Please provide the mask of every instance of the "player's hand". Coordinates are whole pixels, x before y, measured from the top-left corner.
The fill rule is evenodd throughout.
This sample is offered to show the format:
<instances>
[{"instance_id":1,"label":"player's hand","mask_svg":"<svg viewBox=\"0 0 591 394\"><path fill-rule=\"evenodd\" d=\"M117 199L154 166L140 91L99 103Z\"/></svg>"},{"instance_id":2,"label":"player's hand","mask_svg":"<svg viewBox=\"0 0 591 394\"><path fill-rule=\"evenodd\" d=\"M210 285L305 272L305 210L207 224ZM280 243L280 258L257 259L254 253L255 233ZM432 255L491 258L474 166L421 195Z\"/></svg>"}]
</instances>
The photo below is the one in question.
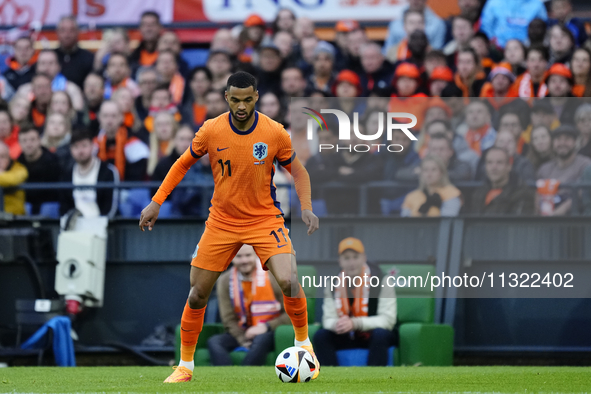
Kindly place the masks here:
<instances>
[{"instance_id":1,"label":"player's hand","mask_svg":"<svg viewBox=\"0 0 591 394\"><path fill-rule=\"evenodd\" d=\"M147 207L142 210L140 218L139 225L141 231L145 231L146 226L151 232L159 215L160 205L153 201L152 200Z\"/></svg>"},{"instance_id":2,"label":"player's hand","mask_svg":"<svg viewBox=\"0 0 591 394\"><path fill-rule=\"evenodd\" d=\"M303 210L302 213L302 219L304 223L308 226L308 229L307 234L310 235L316 231L319 227L319 219L312 211L308 210Z\"/></svg>"},{"instance_id":3,"label":"player's hand","mask_svg":"<svg viewBox=\"0 0 591 394\"><path fill-rule=\"evenodd\" d=\"M335 329L336 333L339 334L344 334L353 330L353 323L349 316L344 316L340 317L336 324Z\"/></svg>"}]
</instances>

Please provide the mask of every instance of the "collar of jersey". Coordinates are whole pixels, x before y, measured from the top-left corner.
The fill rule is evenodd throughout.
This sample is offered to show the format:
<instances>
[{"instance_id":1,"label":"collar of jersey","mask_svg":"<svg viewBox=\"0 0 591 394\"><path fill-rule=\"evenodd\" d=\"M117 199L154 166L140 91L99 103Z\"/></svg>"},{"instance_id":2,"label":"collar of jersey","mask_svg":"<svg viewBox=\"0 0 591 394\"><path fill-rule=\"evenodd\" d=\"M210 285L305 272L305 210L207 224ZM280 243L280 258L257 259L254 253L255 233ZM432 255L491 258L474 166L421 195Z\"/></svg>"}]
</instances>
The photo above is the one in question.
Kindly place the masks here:
<instances>
[{"instance_id":1,"label":"collar of jersey","mask_svg":"<svg viewBox=\"0 0 591 394\"><path fill-rule=\"evenodd\" d=\"M251 133L256 128L258 121L258 111L255 111L254 114L255 119L252 125L248 130L244 131L242 131L238 129L233 125L232 120L232 116L230 112L229 113L229 123L231 127L231 128L236 134L243 135L247 135Z\"/></svg>"}]
</instances>

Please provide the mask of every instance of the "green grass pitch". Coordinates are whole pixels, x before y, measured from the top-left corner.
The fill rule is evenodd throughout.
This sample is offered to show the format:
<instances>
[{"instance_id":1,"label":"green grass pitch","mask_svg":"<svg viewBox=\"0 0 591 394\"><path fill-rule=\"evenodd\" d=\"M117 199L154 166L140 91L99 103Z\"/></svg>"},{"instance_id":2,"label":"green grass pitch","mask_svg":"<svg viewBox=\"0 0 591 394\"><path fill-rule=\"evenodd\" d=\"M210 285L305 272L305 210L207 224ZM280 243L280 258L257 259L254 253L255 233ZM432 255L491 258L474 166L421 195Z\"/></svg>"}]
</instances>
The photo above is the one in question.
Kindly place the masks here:
<instances>
[{"instance_id":1,"label":"green grass pitch","mask_svg":"<svg viewBox=\"0 0 591 394\"><path fill-rule=\"evenodd\" d=\"M201 393L233 392L256 393L346 393L390 392L411 393L591 393L591 368L583 367L383 367L323 368L318 380L307 383L292 384L279 382L272 367L197 367L191 383L167 384L161 383L173 369L166 367L81 367L75 368L33 367L0 368L0 393L22 392L31 393L160 393L172 392Z\"/></svg>"}]
</instances>

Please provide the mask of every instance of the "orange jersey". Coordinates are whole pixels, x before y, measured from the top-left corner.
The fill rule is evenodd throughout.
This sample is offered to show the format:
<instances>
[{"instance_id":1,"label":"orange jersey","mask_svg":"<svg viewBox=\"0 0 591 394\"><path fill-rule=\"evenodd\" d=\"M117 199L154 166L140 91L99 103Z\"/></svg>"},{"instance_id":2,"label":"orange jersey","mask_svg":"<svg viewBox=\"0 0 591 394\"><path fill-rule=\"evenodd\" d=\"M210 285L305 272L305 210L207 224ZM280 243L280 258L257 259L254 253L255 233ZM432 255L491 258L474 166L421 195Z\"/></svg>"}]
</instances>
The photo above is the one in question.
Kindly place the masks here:
<instances>
[{"instance_id":1,"label":"orange jersey","mask_svg":"<svg viewBox=\"0 0 591 394\"><path fill-rule=\"evenodd\" d=\"M179 160L186 160L189 166L208 153L215 185L208 222L217 227L231 229L237 226L252 226L283 213L276 198L276 189L273 179L275 171L274 164L275 160L294 174L296 189L302 203L302 209L311 209L309 178L292 149L290 136L281 125L268 117L255 111L254 115L255 119L251 128L246 131L240 131L233 126L229 112L205 122L195 136L189 149L190 158L186 152ZM176 184L177 161L167 176L171 181L166 178L153 200L161 204ZM304 177L298 180L295 171ZM292 172L292 164L296 165Z\"/></svg>"}]
</instances>

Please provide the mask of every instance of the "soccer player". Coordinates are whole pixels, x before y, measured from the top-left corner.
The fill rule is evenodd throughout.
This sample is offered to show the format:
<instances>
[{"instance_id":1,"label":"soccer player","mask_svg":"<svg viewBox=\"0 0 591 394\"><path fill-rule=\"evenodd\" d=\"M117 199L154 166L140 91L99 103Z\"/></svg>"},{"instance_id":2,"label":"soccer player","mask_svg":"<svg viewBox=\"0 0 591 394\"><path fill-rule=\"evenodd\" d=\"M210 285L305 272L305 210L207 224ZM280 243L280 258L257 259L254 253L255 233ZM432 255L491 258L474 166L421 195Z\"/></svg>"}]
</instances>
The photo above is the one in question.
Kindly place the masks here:
<instances>
[{"instance_id":1,"label":"soccer player","mask_svg":"<svg viewBox=\"0 0 591 394\"><path fill-rule=\"evenodd\" d=\"M237 72L228 78L225 97L231 111L205 122L195 136L189 149L175 162L149 205L142 211L139 224L142 231L147 227L151 232L157 219L161 205L194 163L201 157L208 153L214 177L215 189L205 230L192 256L190 279L191 289L181 318L181 361L164 383L189 382L193 375L195 347L203 325L204 314L210 292L219 276L228 266L243 244L251 244L266 270L271 270L283 293L284 304L295 331L295 345L310 351L316 364L313 379L318 376L320 367L308 336L306 297L298 281L295 254L284 221L280 205L276 200L273 180L275 160L293 175L298 197L302 207L302 219L307 226L309 236L318 229L319 221L312 211L309 175L292 150L290 137L281 124L254 110L258 97L256 78L245 72Z\"/></svg>"}]
</instances>

